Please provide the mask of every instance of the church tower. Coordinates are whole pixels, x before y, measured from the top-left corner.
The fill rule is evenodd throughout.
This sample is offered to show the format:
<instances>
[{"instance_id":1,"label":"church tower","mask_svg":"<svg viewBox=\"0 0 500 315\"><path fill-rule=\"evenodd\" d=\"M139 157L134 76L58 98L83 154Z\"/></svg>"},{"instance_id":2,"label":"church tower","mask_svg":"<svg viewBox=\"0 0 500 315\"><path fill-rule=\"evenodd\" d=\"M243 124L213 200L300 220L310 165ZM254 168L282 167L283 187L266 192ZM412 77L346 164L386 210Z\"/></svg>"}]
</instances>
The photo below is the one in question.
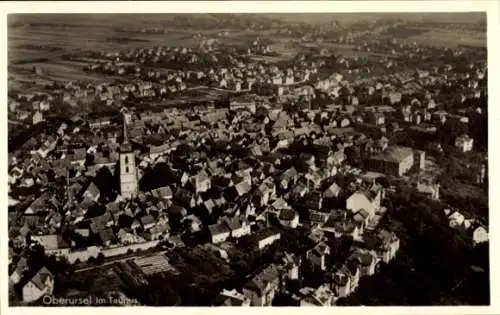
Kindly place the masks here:
<instances>
[{"instance_id":1,"label":"church tower","mask_svg":"<svg viewBox=\"0 0 500 315\"><path fill-rule=\"evenodd\" d=\"M137 194L138 190L137 173L135 162L135 155L132 149L132 147L128 139L127 130L127 122L124 116L123 129L123 142L120 148L120 163L119 167L120 171L120 193L122 197L127 199L134 198Z\"/></svg>"}]
</instances>

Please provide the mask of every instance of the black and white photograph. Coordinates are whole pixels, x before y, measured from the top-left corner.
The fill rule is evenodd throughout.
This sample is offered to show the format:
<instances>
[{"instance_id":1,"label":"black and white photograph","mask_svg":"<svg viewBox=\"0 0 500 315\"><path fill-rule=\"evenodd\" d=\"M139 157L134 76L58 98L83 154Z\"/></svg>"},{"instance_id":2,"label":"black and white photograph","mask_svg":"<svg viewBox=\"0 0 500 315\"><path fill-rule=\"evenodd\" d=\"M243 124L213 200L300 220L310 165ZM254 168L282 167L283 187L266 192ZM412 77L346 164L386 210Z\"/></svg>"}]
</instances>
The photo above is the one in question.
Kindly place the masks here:
<instances>
[{"instance_id":1,"label":"black and white photograph","mask_svg":"<svg viewBox=\"0 0 500 315\"><path fill-rule=\"evenodd\" d=\"M6 130L8 137L8 232L4 269L8 269L8 306L64 307L97 306L285 307L402 306L488 306L492 303L489 242L488 77L487 12L403 12L245 13L169 13L167 9L152 13L15 13L7 14Z\"/></svg>"}]
</instances>

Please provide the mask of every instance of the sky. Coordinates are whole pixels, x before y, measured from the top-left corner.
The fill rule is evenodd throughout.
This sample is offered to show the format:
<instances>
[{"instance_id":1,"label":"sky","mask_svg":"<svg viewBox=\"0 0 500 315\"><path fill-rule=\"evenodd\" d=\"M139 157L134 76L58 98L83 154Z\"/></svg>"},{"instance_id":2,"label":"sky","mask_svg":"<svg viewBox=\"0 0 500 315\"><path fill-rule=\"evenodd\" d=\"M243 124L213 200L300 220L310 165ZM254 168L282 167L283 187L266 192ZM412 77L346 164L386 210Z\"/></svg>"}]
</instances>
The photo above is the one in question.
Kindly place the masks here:
<instances>
[{"instance_id":1,"label":"sky","mask_svg":"<svg viewBox=\"0 0 500 315\"><path fill-rule=\"evenodd\" d=\"M302 22L314 24L321 23L328 23L336 21L346 24L359 21L367 21L386 18L400 18L414 21L418 20L427 21L445 22L466 23L475 23L486 20L486 14L478 12L452 13L380 13L369 12L371 13L275 13L258 14L260 15L292 22ZM9 23L14 22L25 22L23 23L44 22L48 23L56 21L68 24L82 24L89 23L102 25L131 24L142 21L152 23L160 23L176 15L168 14L133 14L132 18L127 14L57 14L57 18L54 14L9 14L8 19Z\"/></svg>"}]
</instances>

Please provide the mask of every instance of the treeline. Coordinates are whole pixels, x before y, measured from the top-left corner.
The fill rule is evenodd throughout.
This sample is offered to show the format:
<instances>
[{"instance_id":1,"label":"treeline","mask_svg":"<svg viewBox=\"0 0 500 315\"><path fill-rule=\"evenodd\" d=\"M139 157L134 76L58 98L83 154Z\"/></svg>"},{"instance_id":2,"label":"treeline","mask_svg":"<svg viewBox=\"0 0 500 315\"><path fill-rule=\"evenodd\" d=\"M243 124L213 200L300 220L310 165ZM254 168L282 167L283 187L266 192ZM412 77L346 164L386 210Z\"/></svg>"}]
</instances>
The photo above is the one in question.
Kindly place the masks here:
<instances>
[{"instance_id":1,"label":"treeline","mask_svg":"<svg viewBox=\"0 0 500 315\"><path fill-rule=\"evenodd\" d=\"M490 304L489 291L489 265L488 244L484 244L478 247L472 247L470 239L449 227L440 204L427 199L410 189L402 187L388 205L388 211L386 217L380 224L396 231L401 240L401 246L395 260L387 265L382 265L379 273L368 279L362 279L358 290L345 300L340 301L340 305L400 305L404 306L449 305L486 305Z\"/></svg>"}]
</instances>

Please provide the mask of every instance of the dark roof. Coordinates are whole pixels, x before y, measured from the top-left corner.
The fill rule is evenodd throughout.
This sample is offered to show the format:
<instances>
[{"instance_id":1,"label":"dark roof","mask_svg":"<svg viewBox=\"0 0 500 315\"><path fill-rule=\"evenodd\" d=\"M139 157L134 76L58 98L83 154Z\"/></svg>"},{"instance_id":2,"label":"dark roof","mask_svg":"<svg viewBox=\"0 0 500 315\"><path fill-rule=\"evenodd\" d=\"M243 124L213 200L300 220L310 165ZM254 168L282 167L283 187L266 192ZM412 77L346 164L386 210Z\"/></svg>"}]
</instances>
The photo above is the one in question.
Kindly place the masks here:
<instances>
[{"instance_id":1,"label":"dark roof","mask_svg":"<svg viewBox=\"0 0 500 315\"><path fill-rule=\"evenodd\" d=\"M253 290L257 292L262 293L265 289L268 283L275 281L279 277L280 273L279 267L273 264L266 268L245 284L245 288Z\"/></svg>"},{"instance_id":2,"label":"dark roof","mask_svg":"<svg viewBox=\"0 0 500 315\"><path fill-rule=\"evenodd\" d=\"M143 226L151 224L154 224L155 222L154 218L150 215L146 215L148 216L144 216L140 218L140 221Z\"/></svg>"},{"instance_id":3,"label":"dark roof","mask_svg":"<svg viewBox=\"0 0 500 315\"><path fill-rule=\"evenodd\" d=\"M412 148L391 146L384 152L374 156L370 157L370 159L379 160L395 163L400 163L409 156L413 154L413 150Z\"/></svg>"},{"instance_id":4,"label":"dark roof","mask_svg":"<svg viewBox=\"0 0 500 315\"><path fill-rule=\"evenodd\" d=\"M169 186L164 186L166 187L162 187L152 190L151 192L153 196L160 198L168 198L173 196L172 191Z\"/></svg>"},{"instance_id":5,"label":"dark roof","mask_svg":"<svg viewBox=\"0 0 500 315\"><path fill-rule=\"evenodd\" d=\"M249 192L251 190L251 186L247 181L243 181L234 186L239 196L242 196Z\"/></svg>"},{"instance_id":6,"label":"dark roof","mask_svg":"<svg viewBox=\"0 0 500 315\"><path fill-rule=\"evenodd\" d=\"M107 229L99 231L99 236L102 242L104 243L106 242L115 240L115 235L112 229L108 228Z\"/></svg>"},{"instance_id":7,"label":"dark roof","mask_svg":"<svg viewBox=\"0 0 500 315\"><path fill-rule=\"evenodd\" d=\"M236 230L242 227L240 220L237 218L226 218L228 217L224 218L224 222L228 227L231 231Z\"/></svg>"},{"instance_id":8,"label":"dark roof","mask_svg":"<svg viewBox=\"0 0 500 315\"><path fill-rule=\"evenodd\" d=\"M187 215L187 210L183 207L176 204L174 204L169 208L169 212L175 214L184 216Z\"/></svg>"},{"instance_id":9,"label":"dark roof","mask_svg":"<svg viewBox=\"0 0 500 315\"><path fill-rule=\"evenodd\" d=\"M281 209L279 215L279 220L293 220L294 218L297 214L294 210L290 209Z\"/></svg>"},{"instance_id":10,"label":"dark roof","mask_svg":"<svg viewBox=\"0 0 500 315\"><path fill-rule=\"evenodd\" d=\"M256 241L260 241L265 239L271 236L276 235L281 233L277 230L273 228L266 228L262 230L255 233L255 239Z\"/></svg>"},{"instance_id":11,"label":"dark roof","mask_svg":"<svg viewBox=\"0 0 500 315\"><path fill-rule=\"evenodd\" d=\"M53 274L45 267L43 267L31 278L30 282L32 282L39 290L43 291L45 288L45 283L47 279L47 278L52 279L54 278Z\"/></svg>"},{"instance_id":12,"label":"dark roof","mask_svg":"<svg viewBox=\"0 0 500 315\"><path fill-rule=\"evenodd\" d=\"M220 224L216 224L208 226L208 228L210 232L211 235L216 235L225 233L229 233L230 231L229 227L226 224L222 223L218 223Z\"/></svg>"}]
</instances>

